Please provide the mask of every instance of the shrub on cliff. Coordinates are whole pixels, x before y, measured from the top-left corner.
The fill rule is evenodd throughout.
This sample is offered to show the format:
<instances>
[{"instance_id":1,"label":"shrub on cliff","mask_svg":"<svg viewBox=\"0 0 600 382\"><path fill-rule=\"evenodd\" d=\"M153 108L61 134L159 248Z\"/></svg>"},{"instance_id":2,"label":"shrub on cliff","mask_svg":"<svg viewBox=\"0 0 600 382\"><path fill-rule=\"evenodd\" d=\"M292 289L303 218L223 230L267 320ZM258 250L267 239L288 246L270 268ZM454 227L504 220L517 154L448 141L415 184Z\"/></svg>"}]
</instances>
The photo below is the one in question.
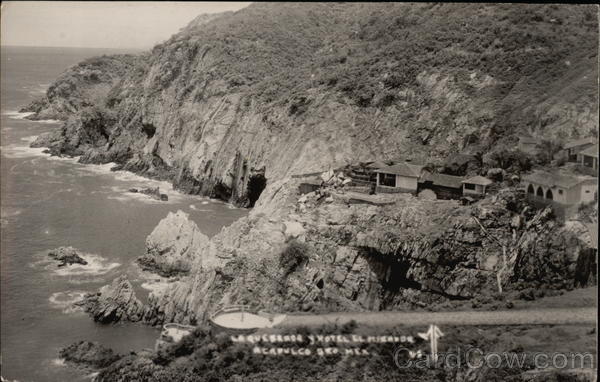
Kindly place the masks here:
<instances>
[{"instance_id":1,"label":"shrub on cliff","mask_svg":"<svg viewBox=\"0 0 600 382\"><path fill-rule=\"evenodd\" d=\"M84 341L79 341L63 348L59 351L59 356L69 362L83 366L95 368L101 368L106 367L121 358L121 355L114 353L113 350L105 347L96 342Z\"/></svg>"},{"instance_id":2,"label":"shrub on cliff","mask_svg":"<svg viewBox=\"0 0 600 382\"><path fill-rule=\"evenodd\" d=\"M516 173L525 172L531 170L533 161L531 156L518 150L510 150L505 148L501 148L492 153L490 158L491 160L492 167L496 167L511 172L518 172Z\"/></svg>"},{"instance_id":3,"label":"shrub on cliff","mask_svg":"<svg viewBox=\"0 0 600 382\"><path fill-rule=\"evenodd\" d=\"M294 272L297 268L308 260L308 255L310 248L307 244L300 242L293 238L288 244L285 249L281 252L279 260L279 264L283 271L286 276Z\"/></svg>"}]
</instances>

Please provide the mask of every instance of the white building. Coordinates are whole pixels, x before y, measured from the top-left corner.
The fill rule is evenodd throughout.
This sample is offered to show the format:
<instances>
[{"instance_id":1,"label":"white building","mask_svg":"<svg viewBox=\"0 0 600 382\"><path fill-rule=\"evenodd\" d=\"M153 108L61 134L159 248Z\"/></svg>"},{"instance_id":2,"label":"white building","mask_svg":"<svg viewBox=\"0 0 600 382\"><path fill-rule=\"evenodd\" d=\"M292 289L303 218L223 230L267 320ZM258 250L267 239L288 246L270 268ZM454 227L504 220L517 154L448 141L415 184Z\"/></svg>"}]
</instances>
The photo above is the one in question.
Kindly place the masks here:
<instances>
[{"instance_id":1,"label":"white building","mask_svg":"<svg viewBox=\"0 0 600 382\"><path fill-rule=\"evenodd\" d=\"M533 201L551 203L556 203L567 206L583 203L588 203L595 200L598 187L597 178L586 176L580 176L570 175L540 171L535 171L534 173L524 176L522 180L526 190L528 198Z\"/></svg>"},{"instance_id":2,"label":"white building","mask_svg":"<svg viewBox=\"0 0 600 382\"><path fill-rule=\"evenodd\" d=\"M418 181L423 171L423 166L406 163L399 163L394 165L385 167L375 170L377 174L377 191L384 192L409 192L416 193L418 188Z\"/></svg>"}]
</instances>

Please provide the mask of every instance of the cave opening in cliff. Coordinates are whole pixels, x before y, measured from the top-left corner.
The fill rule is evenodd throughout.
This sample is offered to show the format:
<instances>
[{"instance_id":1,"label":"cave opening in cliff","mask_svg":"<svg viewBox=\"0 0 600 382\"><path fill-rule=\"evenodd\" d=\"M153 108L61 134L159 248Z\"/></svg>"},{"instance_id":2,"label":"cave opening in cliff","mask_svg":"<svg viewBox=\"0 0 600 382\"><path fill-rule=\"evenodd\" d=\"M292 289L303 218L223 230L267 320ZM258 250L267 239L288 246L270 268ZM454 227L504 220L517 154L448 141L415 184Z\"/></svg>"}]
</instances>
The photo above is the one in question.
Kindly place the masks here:
<instances>
[{"instance_id":1,"label":"cave opening in cliff","mask_svg":"<svg viewBox=\"0 0 600 382\"><path fill-rule=\"evenodd\" d=\"M148 138L152 138L155 134L156 130L156 128L153 124L149 123L143 123L142 126L142 130L146 135Z\"/></svg>"},{"instance_id":2,"label":"cave opening in cliff","mask_svg":"<svg viewBox=\"0 0 600 382\"><path fill-rule=\"evenodd\" d=\"M267 183L267 179L261 174L256 174L249 177L248 185L247 190L247 194L249 203L248 205L251 209L255 204L266 187Z\"/></svg>"}]
</instances>

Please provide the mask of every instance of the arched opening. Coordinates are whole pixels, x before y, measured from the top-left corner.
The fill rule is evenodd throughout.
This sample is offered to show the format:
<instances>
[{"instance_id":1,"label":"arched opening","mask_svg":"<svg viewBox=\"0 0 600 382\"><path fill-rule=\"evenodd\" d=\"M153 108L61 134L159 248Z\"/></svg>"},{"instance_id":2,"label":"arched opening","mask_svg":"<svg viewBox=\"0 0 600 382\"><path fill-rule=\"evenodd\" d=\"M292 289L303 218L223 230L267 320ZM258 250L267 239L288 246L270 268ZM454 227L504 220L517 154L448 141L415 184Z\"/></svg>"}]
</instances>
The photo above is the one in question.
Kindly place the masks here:
<instances>
[{"instance_id":1,"label":"arched opening","mask_svg":"<svg viewBox=\"0 0 600 382\"><path fill-rule=\"evenodd\" d=\"M553 194L551 190L549 188L546 193L546 198L550 200L553 200Z\"/></svg>"},{"instance_id":2,"label":"arched opening","mask_svg":"<svg viewBox=\"0 0 600 382\"><path fill-rule=\"evenodd\" d=\"M528 187L527 192L531 194L534 194L535 193L534 188L531 184Z\"/></svg>"},{"instance_id":3,"label":"arched opening","mask_svg":"<svg viewBox=\"0 0 600 382\"><path fill-rule=\"evenodd\" d=\"M540 185L537 190L536 195L543 198L544 197L544 193L542 188Z\"/></svg>"},{"instance_id":4,"label":"arched opening","mask_svg":"<svg viewBox=\"0 0 600 382\"><path fill-rule=\"evenodd\" d=\"M250 208L254 206L256 202L259 198L262 192L265 188L267 184L267 179L261 174L256 174L251 176L250 177L248 183L247 194L249 202L249 206Z\"/></svg>"}]
</instances>

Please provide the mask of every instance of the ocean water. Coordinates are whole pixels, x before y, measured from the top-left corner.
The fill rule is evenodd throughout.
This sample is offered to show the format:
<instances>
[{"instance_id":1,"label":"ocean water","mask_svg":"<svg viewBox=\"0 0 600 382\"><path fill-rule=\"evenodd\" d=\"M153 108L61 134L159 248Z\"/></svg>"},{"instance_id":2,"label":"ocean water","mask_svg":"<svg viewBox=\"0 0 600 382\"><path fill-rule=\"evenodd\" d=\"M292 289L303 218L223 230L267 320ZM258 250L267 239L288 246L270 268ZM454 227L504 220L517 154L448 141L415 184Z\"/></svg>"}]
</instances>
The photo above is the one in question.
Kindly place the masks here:
<instances>
[{"instance_id":1,"label":"ocean water","mask_svg":"<svg viewBox=\"0 0 600 382\"><path fill-rule=\"evenodd\" d=\"M133 261L144 252L145 238L169 211L182 210L190 215L204 233L211 236L248 212L222 202L200 197L179 194L166 183L148 180L129 173L110 171L111 165L82 165L71 159L52 158L42 153L42 149L32 149L28 147L35 136L61 126L57 121L32 122L16 111L35 97L43 93L50 83L66 68L88 57L117 52L95 49L33 48L1 47L1 167L0 172L1 194L1 252L0 275L1 333L0 337L2 376L11 380L26 381L90 381L90 375L65 365L58 357L59 348L80 340L97 341L122 353L153 347L159 332L155 329L139 324L98 325L82 312L72 308L72 302L123 274L128 275L142 300L152 290L159 290L166 282L139 269ZM72 246L82 251L90 265L59 268L47 260L46 251L61 246ZM169 202L159 202L142 195L127 193L128 188L158 186L169 195Z\"/></svg>"}]
</instances>

